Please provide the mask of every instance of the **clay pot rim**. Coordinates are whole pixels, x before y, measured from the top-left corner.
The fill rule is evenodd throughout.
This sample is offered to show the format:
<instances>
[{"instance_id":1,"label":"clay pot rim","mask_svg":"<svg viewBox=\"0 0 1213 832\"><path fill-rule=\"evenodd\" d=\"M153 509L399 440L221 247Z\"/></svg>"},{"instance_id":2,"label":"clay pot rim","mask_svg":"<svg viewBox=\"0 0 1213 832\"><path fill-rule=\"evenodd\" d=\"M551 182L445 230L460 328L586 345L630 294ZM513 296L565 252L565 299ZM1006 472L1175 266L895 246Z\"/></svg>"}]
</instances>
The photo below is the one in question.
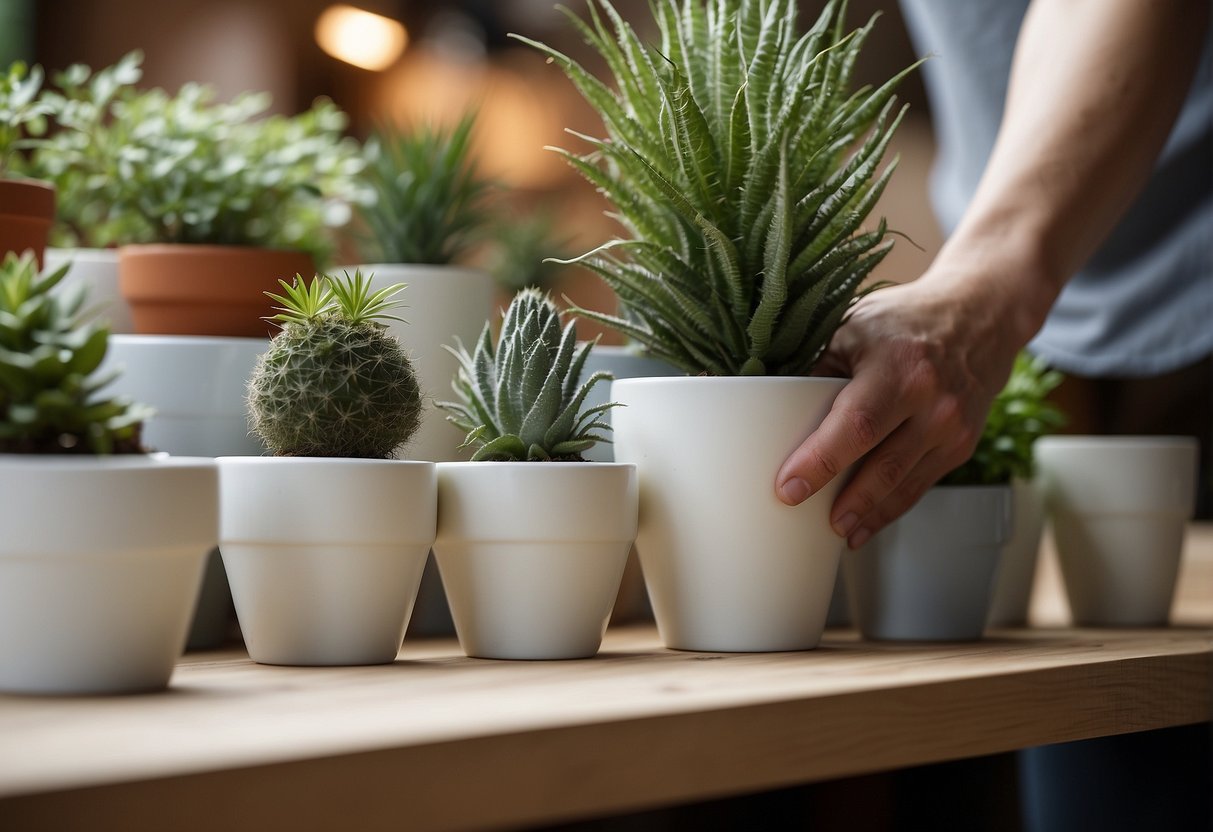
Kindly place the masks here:
<instances>
[{"instance_id":1,"label":"clay pot rim","mask_svg":"<svg viewBox=\"0 0 1213 832\"><path fill-rule=\"evenodd\" d=\"M281 249L229 244L185 243L137 243L118 246L117 250L120 257L139 256L231 256L235 254L245 256L287 256L312 258L310 253L296 249Z\"/></svg>"},{"instance_id":2,"label":"clay pot rim","mask_svg":"<svg viewBox=\"0 0 1213 832\"><path fill-rule=\"evenodd\" d=\"M26 179L0 179L0 215L25 216L49 220L53 220L55 213L55 192L53 186L40 180Z\"/></svg>"}]
</instances>

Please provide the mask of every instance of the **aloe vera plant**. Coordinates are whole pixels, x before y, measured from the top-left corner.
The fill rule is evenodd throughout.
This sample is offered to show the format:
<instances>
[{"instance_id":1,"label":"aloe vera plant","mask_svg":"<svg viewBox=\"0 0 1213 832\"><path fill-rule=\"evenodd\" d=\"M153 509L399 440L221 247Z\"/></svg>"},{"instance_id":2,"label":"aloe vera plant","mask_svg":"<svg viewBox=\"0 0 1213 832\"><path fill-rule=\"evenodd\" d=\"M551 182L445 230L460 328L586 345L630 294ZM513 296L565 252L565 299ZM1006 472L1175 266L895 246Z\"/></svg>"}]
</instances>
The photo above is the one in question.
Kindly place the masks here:
<instances>
[{"instance_id":1,"label":"aloe vera plant","mask_svg":"<svg viewBox=\"0 0 1213 832\"><path fill-rule=\"evenodd\" d=\"M575 134L591 147L586 153L558 152L615 205L615 216L628 233L573 260L601 276L619 296L620 316L580 309L577 313L619 329L658 357L695 375L801 375L809 373L860 292L860 285L892 247L885 222L860 230L897 165L880 163L905 110L896 106L895 88L917 63L875 88L850 89L855 62L877 19L852 32L845 29L846 0L831 0L809 31L797 33L797 0L657 0L651 5L660 34L660 45L649 46L606 0L590 0L588 21L565 11L590 46L603 57L615 84L608 86L562 52L528 38L517 38L550 55L604 120L606 138Z\"/></svg>"}]
</instances>

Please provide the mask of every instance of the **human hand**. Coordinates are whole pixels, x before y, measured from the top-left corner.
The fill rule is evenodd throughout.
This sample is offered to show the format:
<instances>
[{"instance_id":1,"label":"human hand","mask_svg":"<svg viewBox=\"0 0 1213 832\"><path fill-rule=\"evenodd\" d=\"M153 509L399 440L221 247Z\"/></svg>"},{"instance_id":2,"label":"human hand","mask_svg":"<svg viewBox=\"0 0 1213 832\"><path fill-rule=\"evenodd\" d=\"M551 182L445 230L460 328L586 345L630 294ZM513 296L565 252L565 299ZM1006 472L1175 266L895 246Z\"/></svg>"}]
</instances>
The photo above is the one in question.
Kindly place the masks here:
<instances>
[{"instance_id":1,"label":"human hand","mask_svg":"<svg viewBox=\"0 0 1213 832\"><path fill-rule=\"evenodd\" d=\"M852 381L842 390L822 425L788 458L777 476L776 492L783 502L795 506L862 458L855 474L836 499L830 517L834 530L855 549L911 507L938 479L967 460L976 446L990 405L1010 373L1015 354L1027 339L1013 314L981 290L984 282L922 277L919 281L878 291L862 299L835 336L821 366L829 374L850 376Z\"/></svg>"}]
</instances>

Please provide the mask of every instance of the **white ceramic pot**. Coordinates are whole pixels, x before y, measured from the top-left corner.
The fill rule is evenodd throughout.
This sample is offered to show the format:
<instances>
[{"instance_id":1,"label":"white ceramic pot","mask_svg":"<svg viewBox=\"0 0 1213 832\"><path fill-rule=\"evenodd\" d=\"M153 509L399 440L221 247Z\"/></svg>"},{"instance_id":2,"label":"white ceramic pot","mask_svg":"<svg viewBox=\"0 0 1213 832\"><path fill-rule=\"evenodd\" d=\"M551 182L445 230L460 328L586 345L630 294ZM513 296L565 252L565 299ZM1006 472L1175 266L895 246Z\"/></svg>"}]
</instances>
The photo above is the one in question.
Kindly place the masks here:
<instances>
[{"instance_id":1,"label":"white ceramic pot","mask_svg":"<svg viewBox=\"0 0 1213 832\"><path fill-rule=\"evenodd\" d=\"M1013 523L1010 538L1004 548L996 576L988 623L992 627L1026 626L1042 537L1045 515L1043 493L1035 482L1017 479L1012 482Z\"/></svg>"},{"instance_id":2,"label":"white ceramic pot","mask_svg":"<svg viewBox=\"0 0 1213 832\"><path fill-rule=\"evenodd\" d=\"M771 651L811 649L818 644L825 621L843 543L829 527L828 515L843 476L795 508L784 505L775 494L775 477L789 454L820 424L845 382L836 378L685 378L627 379L612 383L611 399L626 405L614 411L616 459L637 465L641 485L640 524L636 544L661 638L669 648L708 651Z\"/></svg>"},{"instance_id":3,"label":"white ceramic pot","mask_svg":"<svg viewBox=\"0 0 1213 832\"><path fill-rule=\"evenodd\" d=\"M409 323L389 322L389 332L398 337L413 361L425 402L421 426L414 438L401 454L404 459L443 461L466 459L470 454L457 450L464 438L463 433L446 421L445 415L434 406L434 401L452 399L451 383L459 364L444 348L458 337L471 349L492 312L496 288L492 277L483 271L453 266L370 264L358 266L364 274L373 273L372 288L377 290L400 282L408 285L398 298L404 302L394 313Z\"/></svg>"},{"instance_id":4,"label":"white ceramic pot","mask_svg":"<svg viewBox=\"0 0 1213 832\"><path fill-rule=\"evenodd\" d=\"M1036 443L1039 478L1044 490L1059 559L1074 622L1081 626L1155 626L1167 623L1176 584L1186 525L1194 514L1199 442L1191 437L1059 436L1043 438Z\"/></svg>"},{"instance_id":5,"label":"white ceramic pot","mask_svg":"<svg viewBox=\"0 0 1213 832\"><path fill-rule=\"evenodd\" d=\"M254 662L282 665L361 665L393 662L399 650L434 536L437 509L434 464L391 460L266 457L226 457L218 459L221 487L221 549L246 646Z\"/></svg>"},{"instance_id":6,"label":"white ceramic pot","mask_svg":"<svg viewBox=\"0 0 1213 832\"><path fill-rule=\"evenodd\" d=\"M505 659L567 659L593 656L598 651L637 528L637 478L634 466L608 463L462 462L439 464L439 523L434 550L461 645L468 656Z\"/></svg>"},{"instance_id":7,"label":"white ceramic pot","mask_svg":"<svg viewBox=\"0 0 1213 832\"><path fill-rule=\"evenodd\" d=\"M928 491L915 506L858 550L844 554L843 560L852 616L864 637L879 640L955 641L980 639L987 619L993 585L1001 551L1011 533L1012 503L1010 486L938 486Z\"/></svg>"},{"instance_id":8,"label":"white ceramic pot","mask_svg":"<svg viewBox=\"0 0 1213 832\"><path fill-rule=\"evenodd\" d=\"M582 382L596 372L603 371L611 373L615 380L655 377L678 377L686 374L661 360L639 353L634 347L608 346L597 345L591 351L582 374ZM615 462L613 443L599 443L583 454L586 460L600 462ZM601 382L592 389L585 402L585 407L590 408L604 404L610 400L610 382ZM613 409L606 412L602 419L612 425Z\"/></svg>"},{"instance_id":9,"label":"white ceramic pot","mask_svg":"<svg viewBox=\"0 0 1213 832\"><path fill-rule=\"evenodd\" d=\"M214 461L157 456L81 457L0 456L0 691L70 694L135 692L165 688L184 645L207 554L218 538L218 487Z\"/></svg>"},{"instance_id":10,"label":"white ceramic pot","mask_svg":"<svg viewBox=\"0 0 1213 832\"><path fill-rule=\"evenodd\" d=\"M87 289L86 309L95 310L99 320L107 323L112 334L125 334L135 332L129 307L119 290L118 279L118 255L116 249L74 248L48 248L45 253L45 271L53 271L65 265L70 265L69 271L59 286L60 291L80 284Z\"/></svg>"}]
</instances>

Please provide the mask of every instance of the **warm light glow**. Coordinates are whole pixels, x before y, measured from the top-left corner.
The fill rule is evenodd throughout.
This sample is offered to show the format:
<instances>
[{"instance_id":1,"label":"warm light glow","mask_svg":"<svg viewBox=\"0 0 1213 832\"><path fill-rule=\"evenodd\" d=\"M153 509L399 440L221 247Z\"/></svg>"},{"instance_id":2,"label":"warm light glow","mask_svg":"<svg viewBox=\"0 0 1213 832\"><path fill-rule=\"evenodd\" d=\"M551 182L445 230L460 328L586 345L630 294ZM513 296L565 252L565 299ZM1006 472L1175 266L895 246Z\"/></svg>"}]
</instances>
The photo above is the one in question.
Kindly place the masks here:
<instances>
[{"instance_id":1,"label":"warm light glow","mask_svg":"<svg viewBox=\"0 0 1213 832\"><path fill-rule=\"evenodd\" d=\"M318 18L315 28L316 41L324 51L333 57L364 69L378 71L386 69L398 60L407 43L407 32L401 23L390 18L344 4L329 6Z\"/></svg>"}]
</instances>

